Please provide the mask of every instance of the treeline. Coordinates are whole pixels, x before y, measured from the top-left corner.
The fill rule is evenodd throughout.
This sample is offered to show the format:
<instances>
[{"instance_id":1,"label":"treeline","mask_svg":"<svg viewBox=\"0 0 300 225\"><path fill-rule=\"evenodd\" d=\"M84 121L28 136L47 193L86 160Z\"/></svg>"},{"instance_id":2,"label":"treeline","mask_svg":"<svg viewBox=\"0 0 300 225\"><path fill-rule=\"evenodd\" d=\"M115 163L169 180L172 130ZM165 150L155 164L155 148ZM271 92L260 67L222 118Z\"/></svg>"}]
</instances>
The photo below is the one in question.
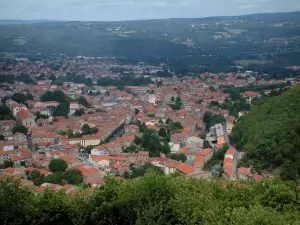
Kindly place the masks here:
<instances>
[{"instance_id":1,"label":"treeline","mask_svg":"<svg viewBox=\"0 0 300 225\"><path fill-rule=\"evenodd\" d=\"M27 75L25 74L23 74L19 76L9 75L0 75L0 83L4 83L6 82L12 84L16 81L22 82L26 84L33 84L35 83L34 80Z\"/></svg>"},{"instance_id":2,"label":"treeline","mask_svg":"<svg viewBox=\"0 0 300 225\"><path fill-rule=\"evenodd\" d=\"M277 168L281 173L281 178L288 180L294 180L300 183L300 152L299 154L300 145L300 86L292 87L279 96L273 97L263 100L252 106L250 112L239 120L234 127L232 131L231 140L239 150L247 152L242 164L243 163L248 166L253 166L257 171L264 172L268 172Z\"/></svg>"},{"instance_id":3,"label":"treeline","mask_svg":"<svg viewBox=\"0 0 300 225\"><path fill-rule=\"evenodd\" d=\"M270 90L281 89L286 87L286 84L284 83L279 83L279 84L261 85L251 85L239 87L232 87L234 86L228 87L224 86L223 88L225 88L224 92L230 94L230 98L235 101L241 99L240 93L247 91L251 91L260 92L262 95L264 90Z\"/></svg>"},{"instance_id":4,"label":"treeline","mask_svg":"<svg viewBox=\"0 0 300 225\"><path fill-rule=\"evenodd\" d=\"M294 182L284 182L277 180L268 180L260 183L219 181L213 182L182 177L176 174L169 176L154 172L147 172L143 178L122 181L109 176L105 180L105 186L92 192L87 189L79 189L77 193L67 195L62 191L47 190L43 193L35 193L25 188L21 188L19 182L8 180L0 181L0 224L26 224L43 225L52 224L71 225L99 224L124 225L135 224L140 225L145 224L168 225L176 224L180 225L191 224L253 224L268 225L300 224L299 192Z\"/></svg>"},{"instance_id":5,"label":"treeline","mask_svg":"<svg viewBox=\"0 0 300 225\"><path fill-rule=\"evenodd\" d=\"M124 89L124 86L136 86L147 85L151 83L151 78L147 77L136 77L129 75L124 75L119 78L121 79L103 78L99 78L97 82L99 86L116 86L120 89Z\"/></svg>"}]
</instances>

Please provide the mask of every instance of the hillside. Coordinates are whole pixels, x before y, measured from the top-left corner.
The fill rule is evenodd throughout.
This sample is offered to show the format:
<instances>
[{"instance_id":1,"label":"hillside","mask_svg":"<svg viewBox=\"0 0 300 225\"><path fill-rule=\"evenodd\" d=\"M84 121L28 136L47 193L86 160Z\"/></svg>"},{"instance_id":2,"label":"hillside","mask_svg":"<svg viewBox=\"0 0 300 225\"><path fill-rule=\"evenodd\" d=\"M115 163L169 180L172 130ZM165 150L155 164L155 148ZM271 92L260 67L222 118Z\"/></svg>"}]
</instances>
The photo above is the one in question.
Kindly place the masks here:
<instances>
[{"instance_id":1,"label":"hillside","mask_svg":"<svg viewBox=\"0 0 300 225\"><path fill-rule=\"evenodd\" d=\"M255 169L260 171L265 170L273 170L276 168L280 168L282 178L292 180L300 181L300 87L299 85L290 89L281 95L276 97L271 98L253 106L248 114L244 117L240 119L234 127L232 132L231 139L236 145L238 149L247 153L245 159L243 160L245 164L254 166Z\"/></svg>"},{"instance_id":2,"label":"hillside","mask_svg":"<svg viewBox=\"0 0 300 225\"><path fill-rule=\"evenodd\" d=\"M150 171L143 178L123 181L118 181L113 178L106 179L104 188L94 190L86 189L79 190L78 194L67 195L62 191L53 191L47 190L43 193L36 193L24 188L20 188L18 183L10 181L1 181L0 186L0 224L24 224L45 225L49 224L62 225L72 224L76 225L95 224L112 225L116 224L121 225L133 224L142 225L146 224L165 225L188 225L201 224L205 225L218 224L242 224L249 225L254 224L267 225L300 224L299 192L294 182L270 181L264 181L260 183L219 181L214 182L181 177L160 175Z\"/></svg>"},{"instance_id":3,"label":"hillside","mask_svg":"<svg viewBox=\"0 0 300 225\"><path fill-rule=\"evenodd\" d=\"M148 20L134 21L106 22L46 22L32 23L25 21L19 24L10 24L0 25L0 52L10 53L43 54L47 55L58 54L96 56L125 57L132 60L145 61L156 63L166 61L177 69L189 70L203 66L221 71L229 68L233 65L239 65L250 68L283 68L288 65L300 64L300 12L287 13L261 14L231 17L220 17L185 19Z\"/></svg>"}]
</instances>

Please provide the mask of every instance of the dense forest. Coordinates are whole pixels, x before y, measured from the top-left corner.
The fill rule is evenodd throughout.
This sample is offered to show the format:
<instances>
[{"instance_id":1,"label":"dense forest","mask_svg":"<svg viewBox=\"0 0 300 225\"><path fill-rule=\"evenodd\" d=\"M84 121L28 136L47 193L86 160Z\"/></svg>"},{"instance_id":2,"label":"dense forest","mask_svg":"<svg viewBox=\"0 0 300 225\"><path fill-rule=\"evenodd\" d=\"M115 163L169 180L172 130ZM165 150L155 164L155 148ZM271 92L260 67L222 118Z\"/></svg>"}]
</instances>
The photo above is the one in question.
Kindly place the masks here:
<instances>
[{"instance_id":1,"label":"dense forest","mask_svg":"<svg viewBox=\"0 0 300 225\"><path fill-rule=\"evenodd\" d=\"M248 166L252 165L257 171L264 172L272 171L279 168L281 177L287 180L294 180L300 183L300 86L298 85L289 89L282 94L278 96L256 102L251 108L250 112L239 120L233 128L231 138L232 142L235 143L238 149L246 152L246 156L242 162Z\"/></svg>"},{"instance_id":2,"label":"dense forest","mask_svg":"<svg viewBox=\"0 0 300 225\"><path fill-rule=\"evenodd\" d=\"M61 225L108 224L112 225L116 224L121 225L137 224L141 225L148 224L162 225L185 224L253 224L266 225L299 224L300 220L299 190L294 182L285 182L277 180L266 180L257 183L247 182L240 182L218 181L214 182L183 177L178 174L167 176L157 172L151 171L141 178L122 181L111 177L106 177L104 188L96 189L92 192L88 189L81 189L75 194L66 194L62 191L47 190L43 193L36 193L28 189L20 187L20 183L9 180L0 181L0 218L1 224L24 224L45 225L50 224Z\"/></svg>"}]
</instances>

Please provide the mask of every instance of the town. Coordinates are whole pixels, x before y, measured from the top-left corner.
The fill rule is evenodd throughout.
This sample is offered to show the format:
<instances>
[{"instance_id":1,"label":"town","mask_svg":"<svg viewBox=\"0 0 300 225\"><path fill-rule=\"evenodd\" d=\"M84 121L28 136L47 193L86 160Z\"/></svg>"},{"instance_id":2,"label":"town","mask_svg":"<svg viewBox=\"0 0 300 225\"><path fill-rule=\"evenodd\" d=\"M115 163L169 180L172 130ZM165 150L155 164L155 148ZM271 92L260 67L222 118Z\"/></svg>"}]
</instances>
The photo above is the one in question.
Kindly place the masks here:
<instances>
[{"instance_id":1,"label":"town","mask_svg":"<svg viewBox=\"0 0 300 225\"><path fill-rule=\"evenodd\" d=\"M266 79L267 74L245 70L240 66L236 72L224 73L212 73L206 72L184 76L171 71L163 64L154 66L145 63L129 64L121 63L113 58L87 57L62 57L54 61L31 61L27 58L15 58L10 61L0 63L0 96L1 100L0 113L0 151L1 177L10 176L21 181L24 185L42 193L47 187L56 190L64 189L69 193L75 190L77 185L92 188L104 186L106 175L114 175L121 179L129 179L141 176L149 169L155 169L167 175L175 173L194 178L257 181L272 174L259 174L255 169L255 164L248 167L240 165L245 154L230 143L230 135L236 121L250 110L251 106L262 99L278 95L288 88L300 83L300 76L278 79Z\"/></svg>"}]
</instances>

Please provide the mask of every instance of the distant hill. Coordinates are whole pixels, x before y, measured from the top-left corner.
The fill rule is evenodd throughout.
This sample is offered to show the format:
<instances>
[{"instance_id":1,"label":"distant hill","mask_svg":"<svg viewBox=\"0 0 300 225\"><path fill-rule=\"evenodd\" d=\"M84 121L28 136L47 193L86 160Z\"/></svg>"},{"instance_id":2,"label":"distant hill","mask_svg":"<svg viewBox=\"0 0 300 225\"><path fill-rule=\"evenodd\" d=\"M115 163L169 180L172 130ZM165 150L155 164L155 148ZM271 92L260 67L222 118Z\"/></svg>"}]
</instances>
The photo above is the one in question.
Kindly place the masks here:
<instances>
[{"instance_id":1,"label":"distant hill","mask_svg":"<svg viewBox=\"0 0 300 225\"><path fill-rule=\"evenodd\" d=\"M233 129L231 137L232 141L236 144L239 150L246 152L245 164L254 166L254 168L260 171L265 170L273 170L277 168L281 169L281 176L285 179L292 179L300 182L300 85L299 85L290 89L279 96L271 98L253 106L248 114L237 122Z\"/></svg>"},{"instance_id":2,"label":"distant hill","mask_svg":"<svg viewBox=\"0 0 300 225\"><path fill-rule=\"evenodd\" d=\"M38 23L53 22L52 20L0 20L0 25L6 25L21 24L33 24Z\"/></svg>"},{"instance_id":3,"label":"distant hill","mask_svg":"<svg viewBox=\"0 0 300 225\"><path fill-rule=\"evenodd\" d=\"M233 65L241 65L246 69L257 70L267 73L278 73L279 69L294 65L300 65L300 11L290 13L259 14L240 16L218 17L181 19L173 19L129 21L102 22L92 21L80 21L62 22L38 20L30 21L19 21L9 20L0 22L0 52L25 53L31 55L39 53L46 55L59 54L63 53L72 56L82 55L89 56L104 56L124 58L137 61L143 61L153 63L168 62L173 71L183 74L190 72L202 72L206 70L212 72L231 71Z\"/></svg>"}]
</instances>

